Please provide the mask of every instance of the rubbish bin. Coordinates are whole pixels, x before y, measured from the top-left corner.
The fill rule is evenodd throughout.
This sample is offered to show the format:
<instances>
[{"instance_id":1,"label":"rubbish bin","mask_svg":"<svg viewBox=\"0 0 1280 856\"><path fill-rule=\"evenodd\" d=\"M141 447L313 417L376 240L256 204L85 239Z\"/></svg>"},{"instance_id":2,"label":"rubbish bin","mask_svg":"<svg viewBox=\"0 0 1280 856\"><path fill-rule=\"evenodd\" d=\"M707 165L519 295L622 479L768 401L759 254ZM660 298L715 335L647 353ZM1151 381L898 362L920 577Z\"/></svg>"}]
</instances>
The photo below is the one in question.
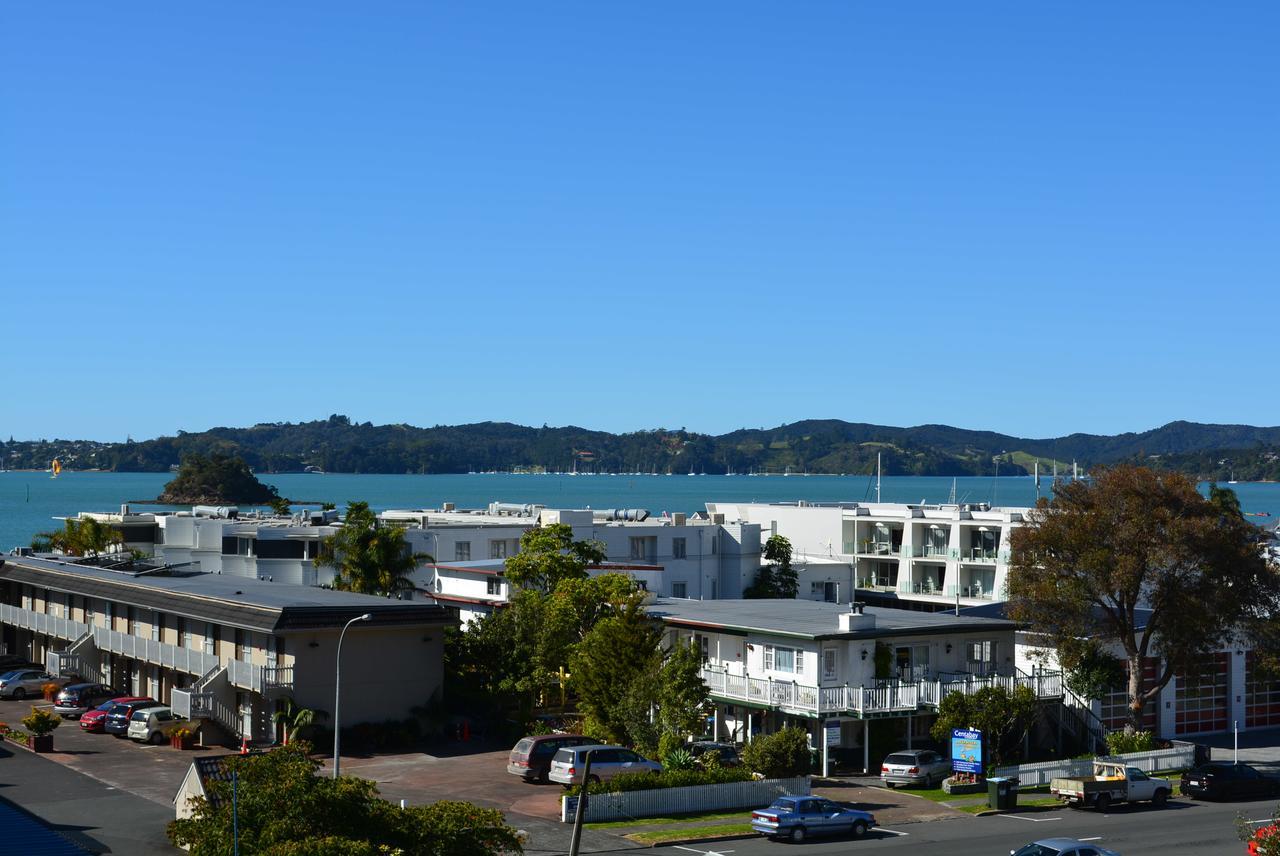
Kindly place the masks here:
<instances>
[{"instance_id":1,"label":"rubbish bin","mask_svg":"<svg viewBox=\"0 0 1280 856\"><path fill-rule=\"evenodd\" d=\"M1017 796L1019 780L1015 778L997 777L991 777L987 779L988 785L988 797L989 807L998 810L1011 810L1017 808Z\"/></svg>"}]
</instances>

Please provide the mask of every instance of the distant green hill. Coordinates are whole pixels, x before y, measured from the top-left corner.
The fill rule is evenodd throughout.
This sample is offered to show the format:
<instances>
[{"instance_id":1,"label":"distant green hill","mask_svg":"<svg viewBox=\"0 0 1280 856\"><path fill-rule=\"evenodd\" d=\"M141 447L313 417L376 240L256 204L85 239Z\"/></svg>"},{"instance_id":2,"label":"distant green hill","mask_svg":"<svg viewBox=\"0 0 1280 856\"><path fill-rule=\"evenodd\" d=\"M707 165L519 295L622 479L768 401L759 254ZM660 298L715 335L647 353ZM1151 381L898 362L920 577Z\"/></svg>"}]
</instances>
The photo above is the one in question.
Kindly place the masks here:
<instances>
[{"instance_id":1,"label":"distant green hill","mask_svg":"<svg viewBox=\"0 0 1280 856\"><path fill-rule=\"evenodd\" d=\"M248 428L218 428L143 441L113 444L70 440L0 442L0 458L9 469L48 467L55 456L67 468L157 472L171 469L188 453L240 455L258 472L290 472L315 467L331 472L380 473L454 473L531 467L552 471L673 472L869 473L879 453L885 475L989 475L998 465L1001 473L1030 473L1037 460L1046 474L1056 459L1063 472L1076 460L1082 467L1124 461L1144 461L1198 475L1219 471L1218 459L1240 460L1236 475L1241 480L1276 471L1263 450L1280 448L1280 428L1176 422L1145 432L1114 435L1074 434L1058 438L1036 439L931 424L906 428L830 420L808 420L768 429L742 429L718 436L661 429L615 434L571 426L538 428L495 422L426 428L351 422L346 416L336 415L315 422L259 424ZM1243 462L1257 458L1257 469Z\"/></svg>"}]
</instances>

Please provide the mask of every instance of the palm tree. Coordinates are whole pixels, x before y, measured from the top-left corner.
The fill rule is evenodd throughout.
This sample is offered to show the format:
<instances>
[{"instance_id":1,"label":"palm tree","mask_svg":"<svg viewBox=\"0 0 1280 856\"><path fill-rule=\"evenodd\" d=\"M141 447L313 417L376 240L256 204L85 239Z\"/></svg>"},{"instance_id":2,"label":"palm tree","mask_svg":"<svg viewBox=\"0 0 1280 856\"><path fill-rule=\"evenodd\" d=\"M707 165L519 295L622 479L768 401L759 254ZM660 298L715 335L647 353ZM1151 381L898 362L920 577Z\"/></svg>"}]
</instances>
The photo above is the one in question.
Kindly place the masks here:
<instances>
[{"instance_id":1,"label":"palm tree","mask_svg":"<svg viewBox=\"0 0 1280 856\"><path fill-rule=\"evenodd\" d=\"M411 552L403 527L381 525L366 502L351 502L342 524L336 533L323 539L320 553L313 562L317 566L332 566L335 570L334 588L375 595L390 595L413 590L415 586L411 574L421 562L435 563L431 554Z\"/></svg>"},{"instance_id":2,"label":"palm tree","mask_svg":"<svg viewBox=\"0 0 1280 856\"><path fill-rule=\"evenodd\" d=\"M32 548L41 552L60 552L67 556L88 557L97 557L115 548L123 546L124 542L119 532L106 523L92 517L66 518L63 529L37 534L31 544Z\"/></svg>"},{"instance_id":3,"label":"palm tree","mask_svg":"<svg viewBox=\"0 0 1280 856\"><path fill-rule=\"evenodd\" d=\"M284 702L285 706L282 710L276 711L273 716L273 720L283 726L285 745L289 744L291 735L295 735L302 729L312 725L317 721L327 718L327 712L308 708L303 708L296 705L292 698L286 698Z\"/></svg>"}]
</instances>

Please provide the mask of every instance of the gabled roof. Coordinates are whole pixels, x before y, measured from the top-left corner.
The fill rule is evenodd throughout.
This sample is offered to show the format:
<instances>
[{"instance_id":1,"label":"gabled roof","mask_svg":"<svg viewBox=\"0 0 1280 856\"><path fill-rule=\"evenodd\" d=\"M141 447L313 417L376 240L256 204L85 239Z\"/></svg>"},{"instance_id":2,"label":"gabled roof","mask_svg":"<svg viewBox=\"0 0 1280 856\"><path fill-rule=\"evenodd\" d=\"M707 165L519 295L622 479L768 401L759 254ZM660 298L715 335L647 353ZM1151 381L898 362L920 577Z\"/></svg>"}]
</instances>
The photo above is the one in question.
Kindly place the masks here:
<instances>
[{"instance_id":1,"label":"gabled roof","mask_svg":"<svg viewBox=\"0 0 1280 856\"><path fill-rule=\"evenodd\" d=\"M840 630L840 616L850 611L850 605L797 599L689 600L672 598L656 600L647 609L648 613L669 625L709 629L741 634L751 632L811 639L854 639L991 631L1013 631L1017 624L1008 620L964 615L958 616L951 612L924 612L869 606L864 608L864 615L875 616L875 626L847 631Z\"/></svg>"},{"instance_id":2,"label":"gabled roof","mask_svg":"<svg viewBox=\"0 0 1280 856\"><path fill-rule=\"evenodd\" d=\"M231 753L221 755L213 755L194 758L182 785L172 801L176 804L179 800L194 796L202 796L209 800L212 807L217 808L221 801L219 797L210 795L207 785L212 781L231 781L231 776L227 761L237 756Z\"/></svg>"},{"instance_id":3,"label":"gabled roof","mask_svg":"<svg viewBox=\"0 0 1280 856\"><path fill-rule=\"evenodd\" d=\"M302 585L270 582L234 575L159 569L138 574L124 573L54 558L32 557L6 557L0 561L0 579L60 592L99 598L265 633L293 630L339 628L350 619L367 612L374 617L366 625L446 624L455 622L449 611L438 605L420 601L404 601Z\"/></svg>"}]
</instances>

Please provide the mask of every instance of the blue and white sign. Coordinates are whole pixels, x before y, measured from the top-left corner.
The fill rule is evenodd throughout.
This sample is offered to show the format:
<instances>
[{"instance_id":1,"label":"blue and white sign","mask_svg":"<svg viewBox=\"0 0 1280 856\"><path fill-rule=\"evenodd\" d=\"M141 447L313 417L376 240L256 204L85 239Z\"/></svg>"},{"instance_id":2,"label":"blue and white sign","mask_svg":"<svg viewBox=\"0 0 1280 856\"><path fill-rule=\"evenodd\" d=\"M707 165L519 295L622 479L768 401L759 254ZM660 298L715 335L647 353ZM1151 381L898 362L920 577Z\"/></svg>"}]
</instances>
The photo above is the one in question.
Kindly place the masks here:
<instances>
[{"instance_id":1,"label":"blue and white sign","mask_svg":"<svg viewBox=\"0 0 1280 856\"><path fill-rule=\"evenodd\" d=\"M983 770L982 734L979 730L953 729L952 734L951 748L952 764L953 771L958 772L981 774Z\"/></svg>"}]
</instances>

